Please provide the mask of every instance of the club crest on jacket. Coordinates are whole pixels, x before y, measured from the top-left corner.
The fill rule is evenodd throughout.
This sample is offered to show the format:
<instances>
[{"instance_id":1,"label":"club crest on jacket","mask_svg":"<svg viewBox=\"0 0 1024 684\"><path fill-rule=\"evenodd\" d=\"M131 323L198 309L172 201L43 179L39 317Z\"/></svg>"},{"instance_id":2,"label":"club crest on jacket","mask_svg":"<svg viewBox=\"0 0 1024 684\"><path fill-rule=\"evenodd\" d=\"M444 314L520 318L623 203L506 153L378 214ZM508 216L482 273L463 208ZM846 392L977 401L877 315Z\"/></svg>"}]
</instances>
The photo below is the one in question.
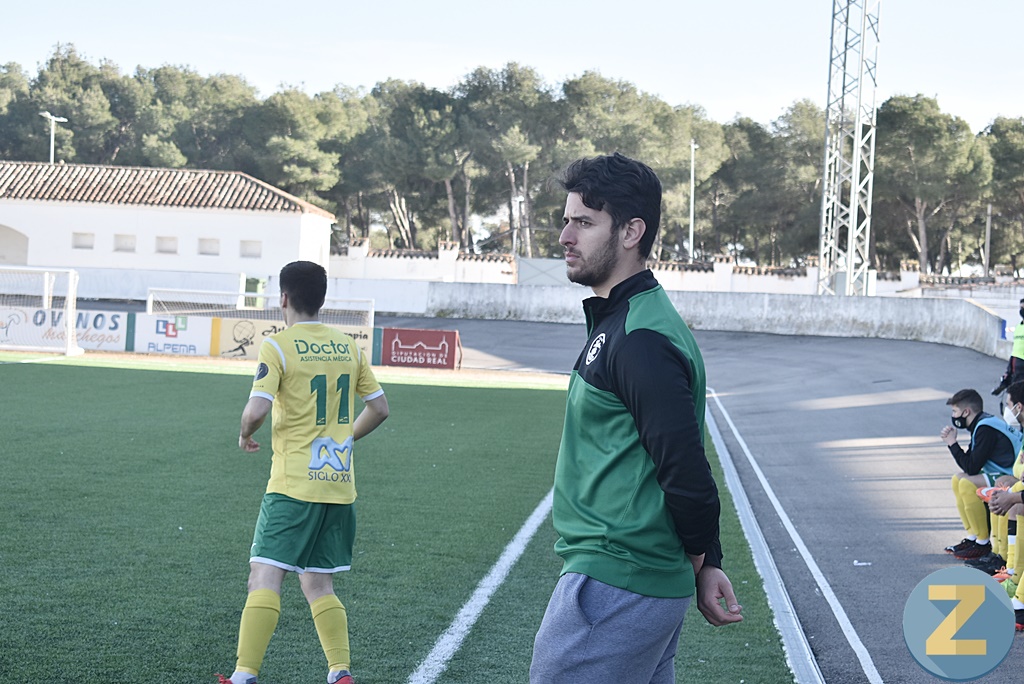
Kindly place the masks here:
<instances>
[{"instance_id":1,"label":"club crest on jacket","mask_svg":"<svg viewBox=\"0 0 1024 684\"><path fill-rule=\"evenodd\" d=\"M603 346L606 338L605 333L601 333L595 338L588 351L586 359L586 365L590 365L596 358Z\"/></svg>"}]
</instances>

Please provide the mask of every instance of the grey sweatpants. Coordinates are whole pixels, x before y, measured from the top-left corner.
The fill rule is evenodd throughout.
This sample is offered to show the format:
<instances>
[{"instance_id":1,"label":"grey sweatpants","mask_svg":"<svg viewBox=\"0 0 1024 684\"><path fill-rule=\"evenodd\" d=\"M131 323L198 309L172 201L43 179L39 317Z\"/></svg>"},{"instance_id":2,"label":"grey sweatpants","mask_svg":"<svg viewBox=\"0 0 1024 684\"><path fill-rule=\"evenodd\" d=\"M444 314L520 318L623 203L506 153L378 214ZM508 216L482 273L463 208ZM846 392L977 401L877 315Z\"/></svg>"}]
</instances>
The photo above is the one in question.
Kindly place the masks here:
<instances>
[{"instance_id":1,"label":"grey sweatpants","mask_svg":"<svg viewBox=\"0 0 1024 684\"><path fill-rule=\"evenodd\" d=\"M530 673L530 684L592 684L596 682L615 682L619 684L675 684L674 659L680 631L690 598L655 598L640 595L605 584L581 574L568 573L559 578L536 637Z\"/></svg>"}]
</instances>

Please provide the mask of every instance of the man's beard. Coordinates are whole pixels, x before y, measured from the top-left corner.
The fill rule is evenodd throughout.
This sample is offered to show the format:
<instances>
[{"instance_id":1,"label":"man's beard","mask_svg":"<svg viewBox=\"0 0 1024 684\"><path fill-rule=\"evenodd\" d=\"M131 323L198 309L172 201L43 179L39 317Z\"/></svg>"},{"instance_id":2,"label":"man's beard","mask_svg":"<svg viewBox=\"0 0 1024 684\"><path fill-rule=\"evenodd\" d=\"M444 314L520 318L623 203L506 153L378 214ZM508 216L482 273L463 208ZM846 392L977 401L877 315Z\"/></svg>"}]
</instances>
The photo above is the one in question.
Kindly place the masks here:
<instances>
[{"instance_id":1,"label":"man's beard","mask_svg":"<svg viewBox=\"0 0 1024 684\"><path fill-rule=\"evenodd\" d=\"M577 252L572 253L579 255L580 264L576 268L575 272L567 264L567 276L570 281L588 287L599 285L607 281L616 267L618 260L618 255L616 249L619 237L614 229L608 239L599 251L589 257L585 257Z\"/></svg>"}]
</instances>

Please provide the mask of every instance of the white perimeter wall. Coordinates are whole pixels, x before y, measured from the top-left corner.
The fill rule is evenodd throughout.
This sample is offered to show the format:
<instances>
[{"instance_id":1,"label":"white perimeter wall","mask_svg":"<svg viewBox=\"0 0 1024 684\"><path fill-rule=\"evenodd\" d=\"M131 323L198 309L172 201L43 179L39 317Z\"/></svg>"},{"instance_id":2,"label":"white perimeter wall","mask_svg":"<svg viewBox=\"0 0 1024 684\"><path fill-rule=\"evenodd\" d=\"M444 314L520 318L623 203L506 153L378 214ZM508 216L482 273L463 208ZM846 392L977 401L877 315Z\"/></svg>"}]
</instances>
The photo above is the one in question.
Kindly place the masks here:
<instances>
[{"instance_id":1,"label":"white perimeter wall","mask_svg":"<svg viewBox=\"0 0 1024 684\"><path fill-rule=\"evenodd\" d=\"M812 291L816 274L810 268L806 276L759 275L734 269L731 264L716 264L712 271L659 270L655 272L684 318L694 329L775 333L779 334L871 337L944 343L1007 358L1011 344L1005 338L1005 321L996 313L968 300L920 297L921 290L901 292L899 297L833 297L792 293ZM318 249L316 239L287 247L279 234L289 231L280 214L258 217L243 212L211 212L236 235L266 236L262 259L243 260L227 256L228 242L222 242L222 256L210 271L171 267L188 261L168 255L142 254L146 244L140 233L137 254L118 257L141 257L164 266L145 269L115 266L112 250L113 233L130 230L124 223L126 216L97 206L87 220L79 218L74 226L60 225L70 215L54 213L39 231L50 231L48 240L32 239L30 265L63 266L74 256L81 262L71 264L80 272L79 297L85 299L144 299L150 287L239 292L246 276L269 279L268 295L276 293L276 276L281 266L297 257L316 261L316 255L300 251ZM453 252L444 259L387 259L390 270L384 278L330 278L328 298L375 300L375 312L434 317L499 319L583 323L580 301L590 295L588 288L557 282L564 277L564 265L557 260L520 267L534 285L423 280L424 269L451 268L451 277L470 277L470 273L456 274L457 262ZM176 225L180 237L179 252L204 233L202 225L181 226L183 211L154 209L155 215L146 217L149 226ZM69 248L71 231L91 228L97 233L96 248L85 255ZM511 264L474 260L472 268L508 279ZM20 225L14 204L1 202L0 225ZM310 224L310 234L327 229L325 219ZM39 221L37 210L20 222ZM735 291L746 287L772 290L753 292ZM100 228L104 226L109 242L102 242ZM76 207L75 217L85 215ZM39 245L53 244L49 251Z\"/></svg>"},{"instance_id":2,"label":"white perimeter wall","mask_svg":"<svg viewBox=\"0 0 1024 684\"><path fill-rule=\"evenodd\" d=\"M370 256L366 247L349 247L349 255L331 255L328 272L331 277L357 279L363 278L384 280L393 279L450 282L471 282L516 284L516 264L500 260L470 259L459 259L456 250L440 250L438 255ZM552 260L534 260L561 263L561 269L564 273L564 262Z\"/></svg>"},{"instance_id":3,"label":"white perimeter wall","mask_svg":"<svg viewBox=\"0 0 1024 684\"><path fill-rule=\"evenodd\" d=\"M1001 317L967 300L883 297L841 297L760 293L691 292L669 291L668 295L690 327L699 330L739 331L797 335L876 338L933 342L968 348L990 355L1008 358L1010 343L1003 338L1004 322ZM329 296L375 299L376 313L449 318L507 319L546 322L584 323L581 300L592 295L589 289L577 285L527 287L495 284L379 281L331 279Z\"/></svg>"},{"instance_id":4,"label":"white perimeter wall","mask_svg":"<svg viewBox=\"0 0 1024 684\"><path fill-rule=\"evenodd\" d=\"M342 279L411 280L437 282L511 284L529 286L568 285L564 260L555 258L543 259L517 258L513 263L497 260L459 258L455 250L439 249L437 257L428 254L406 255L371 255L365 243L348 247L348 255L335 255L330 258L329 277ZM711 269L684 268L677 265L653 266L658 279L667 290L733 292L749 292L810 295L817 293L819 270L814 266L792 274L767 273L723 261L714 263ZM899 280L874 280L875 295L893 295L919 286L919 275L915 272L903 272Z\"/></svg>"}]
</instances>

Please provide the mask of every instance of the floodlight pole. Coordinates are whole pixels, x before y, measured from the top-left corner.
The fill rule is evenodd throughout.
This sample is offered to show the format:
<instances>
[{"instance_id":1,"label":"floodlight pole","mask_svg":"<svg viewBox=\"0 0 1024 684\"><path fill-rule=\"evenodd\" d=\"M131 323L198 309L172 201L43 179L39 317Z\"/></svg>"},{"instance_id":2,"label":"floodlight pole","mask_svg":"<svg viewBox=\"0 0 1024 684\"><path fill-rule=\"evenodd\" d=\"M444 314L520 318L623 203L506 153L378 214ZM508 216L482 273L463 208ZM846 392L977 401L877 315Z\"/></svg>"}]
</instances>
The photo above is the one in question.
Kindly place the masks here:
<instances>
[{"instance_id":1,"label":"floodlight pole","mask_svg":"<svg viewBox=\"0 0 1024 684\"><path fill-rule=\"evenodd\" d=\"M872 206L876 116L875 106L879 11L881 0L833 0L832 37L830 47L830 69L826 107L826 128L819 247L819 277L817 290L819 294L867 296L871 293L870 231Z\"/></svg>"},{"instance_id":2,"label":"floodlight pole","mask_svg":"<svg viewBox=\"0 0 1024 684\"><path fill-rule=\"evenodd\" d=\"M988 202L987 211L985 237L984 262L984 275L986 278L990 276L991 266L990 260L991 258L991 240L992 204Z\"/></svg>"},{"instance_id":3,"label":"floodlight pole","mask_svg":"<svg viewBox=\"0 0 1024 684\"><path fill-rule=\"evenodd\" d=\"M58 117L51 114L47 111L38 113L43 117L50 121L50 148L49 163L54 164L55 127L56 123L59 122L63 123L68 121L68 119L64 117Z\"/></svg>"},{"instance_id":4,"label":"floodlight pole","mask_svg":"<svg viewBox=\"0 0 1024 684\"><path fill-rule=\"evenodd\" d=\"M695 152L699 145L691 138L691 154L690 177L690 194L689 217L689 259L690 263L694 263L694 213L695 173Z\"/></svg>"}]
</instances>

